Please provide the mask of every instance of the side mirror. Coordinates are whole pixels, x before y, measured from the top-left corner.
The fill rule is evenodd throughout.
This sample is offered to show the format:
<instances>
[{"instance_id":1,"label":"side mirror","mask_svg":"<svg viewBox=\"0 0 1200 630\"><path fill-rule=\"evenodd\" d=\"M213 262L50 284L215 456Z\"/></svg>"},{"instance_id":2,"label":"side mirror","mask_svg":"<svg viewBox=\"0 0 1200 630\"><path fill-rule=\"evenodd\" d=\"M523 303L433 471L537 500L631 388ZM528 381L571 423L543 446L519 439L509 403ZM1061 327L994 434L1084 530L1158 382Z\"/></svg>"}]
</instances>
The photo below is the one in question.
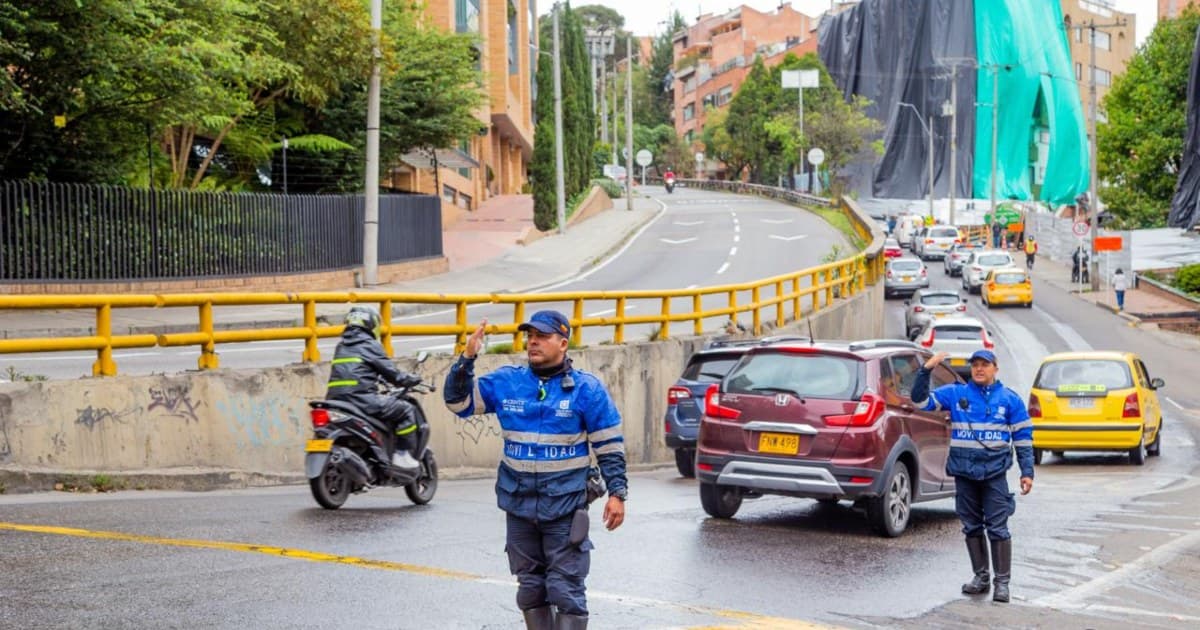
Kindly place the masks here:
<instances>
[{"instance_id":1,"label":"side mirror","mask_svg":"<svg viewBox=\"0 0 1200 630\"><path fill-rule=\"evenodd\" d=\"M961 302L965 304L968 303L968 299L964 297L965 298L962 298Z\"/></svg>"},{"instance_id":2,"label":"side mirror","mask_svg":"<svg viewBox=\"0 0 1200 630\"><path fill-rule=\"evenodd\" d=\"M1151 389L1156 390L1161 388L1165 386L1165 381L1161 378L1153 378L1150 382Z\"/></svg>"},{"instance_id":3,"label":"side mirror","mask_svg":"<svg viewBox=\"0 0 1200 630\"><path fill-rule=\"evenodd\" d=\"M428 359L429 355L428 351L423 350L418 353L416 360L417 364L424 363Z\"/></svg>"}]
</instances>

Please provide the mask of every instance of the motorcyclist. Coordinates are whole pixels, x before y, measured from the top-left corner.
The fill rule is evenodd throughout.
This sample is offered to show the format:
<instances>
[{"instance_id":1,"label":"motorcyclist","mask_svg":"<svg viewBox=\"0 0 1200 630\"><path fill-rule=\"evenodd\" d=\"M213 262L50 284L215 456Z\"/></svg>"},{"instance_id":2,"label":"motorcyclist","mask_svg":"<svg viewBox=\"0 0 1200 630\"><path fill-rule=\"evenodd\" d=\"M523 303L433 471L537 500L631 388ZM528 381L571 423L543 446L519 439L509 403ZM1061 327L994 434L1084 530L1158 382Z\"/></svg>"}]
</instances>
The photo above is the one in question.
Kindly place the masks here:
<instances>
[{"instance_id":1,"label":"motorcyclist","mask_svg":"<svg viewBox=\"0 0 1200 630\"><path fill-rule=\"evenodd\" d=\"M669 192L672 188L673 189L676 176L671 167L667 167L663 175L664 183Z\"/></svg>"},{"instance_id":2,"label":"motorcyclist","mask_svg":"<svg viewBox=\"0 0 1200 630\"><path fill-rule=\"evenodd\" d=\"M385 423L396 433L395 452L392 457L392 465L407 470L419 469L419 464L410 452L416 445L417 424L413 421L416 415L411 404L397 397L378 393L378 383L381 379L397 387L410 387L421 382L421 377L398 369L386 354L378 338L381 319L377 310L369 306L355 305L347 314L341 340L336 348L325 399L346 402L354 405L364 413Z\"/></svg>"}]
</instances>

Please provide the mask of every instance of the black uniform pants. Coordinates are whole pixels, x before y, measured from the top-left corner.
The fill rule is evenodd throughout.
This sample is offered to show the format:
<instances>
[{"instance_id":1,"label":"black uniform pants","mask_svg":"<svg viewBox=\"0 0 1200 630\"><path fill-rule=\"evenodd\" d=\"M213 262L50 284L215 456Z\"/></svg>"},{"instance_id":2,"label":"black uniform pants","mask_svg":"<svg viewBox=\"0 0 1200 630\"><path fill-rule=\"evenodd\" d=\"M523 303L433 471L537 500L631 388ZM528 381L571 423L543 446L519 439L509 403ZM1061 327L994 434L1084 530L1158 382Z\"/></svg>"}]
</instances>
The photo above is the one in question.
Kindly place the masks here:
<instances>
[{"instance_id":1,"label":"black uniform pants","mask_svg":"<svg viewBox=\"0 0 1200 630\"><path fill-rule=\"evenodd\" d=\"M569 537L573 514L550 521L530 521L507 513L506 536L506 548L511 572L518 577L519 584L516 600L521 611L548 605L556 606L559 613L582 616L587 616L585 581L590 569L590 550L594 547L588 538L577 544L570 544Z\"/></svg>"},{"instance_id":2,"label":"black uniform pants","mask_svg":"<svg viewBox=\"0 0 1200 630\"><path fill-rule=\"evenodd\" d=\"M1016 504L1014 495L1010 493L1006 476L1002 474L987 480L974 480L963 477L955 477L956 497L955 510L962 523L964 535L969 538L982 536L986 528L988 539L995 542L1012 538L1007 526L1007 520L1015 511Z\"/></svg>"}]
</instances>

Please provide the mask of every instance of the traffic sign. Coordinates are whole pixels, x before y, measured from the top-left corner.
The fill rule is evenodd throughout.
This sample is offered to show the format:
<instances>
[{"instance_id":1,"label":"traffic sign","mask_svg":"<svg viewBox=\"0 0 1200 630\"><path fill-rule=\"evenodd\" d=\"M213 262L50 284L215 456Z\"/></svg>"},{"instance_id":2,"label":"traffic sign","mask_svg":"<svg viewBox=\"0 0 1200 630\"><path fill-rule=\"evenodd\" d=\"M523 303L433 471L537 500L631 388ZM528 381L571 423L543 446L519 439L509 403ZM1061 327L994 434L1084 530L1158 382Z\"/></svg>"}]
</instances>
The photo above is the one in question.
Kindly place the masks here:
<instances>
[{"instance_id":1,"label":"traffic sign","mask_svg":"<svg viewBox=\"0 0 1200 630\"><path fill-rule=\"evenodd\" d=\"M809 163L815 166L821 165L825 160L825 154L823 150L819 148L814 148L809 151L807 155Z\"/></svg>"},{"instance_id":2,"label":"traffic sign","mask_svg":"<svg viewBox=\"0 0 1200 630\"><path fill-rule=\"evenodd\" d=\"M1122 248L1122 236L1107 236L1103 237L1097 236L1095 240L1095 251L1099 252L1104 251L1120 251Z\"/></svg>"},{"instance_id":3,"label":"traffic sign","mask_svg":"<svg viewBox=\"0 0 1200 630\"><path fill-rule=\"evenodd\" d=\"M641 149L635 155L635 159L638 165L644 167L649 166L653 161L653 154L649 150Z\"/></svg>"},{"instance_id":4,"label":"traffic sign","mask_svg":"<svg viewBox=\"0 0 1200 630\"><path fill-rule=\"evenodd\" d=\"M1001 205L996 208L994 220L1005 226L1016 223L1021 222L1021 213L1011 206Z\"/></svg>"},{"instance_id":5,"label":"traffic sign","mask_svg":"<svg viewBox=\"0 0 1200 630\"><path fill-rule=\"evenodd\" d=\"M1089 224L1085 221L1076 221L1072 227L1072 231L1077 237L1082 238L1086 236L1089 231Z\"/></svg>"}]
</instances>

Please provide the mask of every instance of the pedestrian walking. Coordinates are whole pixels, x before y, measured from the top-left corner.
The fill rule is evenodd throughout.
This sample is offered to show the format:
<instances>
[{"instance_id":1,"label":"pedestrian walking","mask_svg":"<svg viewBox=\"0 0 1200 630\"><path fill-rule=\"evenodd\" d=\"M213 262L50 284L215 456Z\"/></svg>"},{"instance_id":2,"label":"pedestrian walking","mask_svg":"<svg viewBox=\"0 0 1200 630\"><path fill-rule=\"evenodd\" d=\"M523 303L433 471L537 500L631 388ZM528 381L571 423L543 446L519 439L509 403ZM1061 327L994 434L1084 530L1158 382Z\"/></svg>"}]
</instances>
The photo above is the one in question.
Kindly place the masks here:
<instances>
[{"instance_id":1,"label":"pedestrian walking","mask_svg":"<svg viewBox=\"0 0 1200 630\"><path fill-rule=\"evenodd\" d=\"M1080 244L1072 255L1072 282L1090 282L1090 273L1088 267L1090 262L1090 258L1087 251Z\"/></svg>"},{"instance_id":2,"label":"pedestrian walking","mask_svg":"<svg viewBox=\"0 0 1200 630\"><path fill-rule=\"evenodd\" d=\"M1023 248L1026 258L1026 263L1027 269L1032 270L1035 263L1035 257L1038 250L1038 246L1033 235L1027 235Z\"/></svg>"},{"instance_id":3,"label":"pedestrian walking","mask_svg":"<svg viewBox=\"0 0 1200 630\"><path fill-rule=\"evenodd\" d=\"M888 232L889 237L893 235L895 230L897 222L897 217L894 215L889 215L887 222Z\"/></svg>"},{"instance_id":4,"label":"pedestrian walking","mask_svg":"<svg viewBox=\"0 0 1200 630\"><path fill-rule=\"evenodd\" d=\"M1123 311L1124 307L1125 293L1129 286L1129 282L1127 277L1121 268L1117 268L1112 279L1112 285L1116 295L1118 310Z\"/></svg>"},{"instance_id":5,"label":"pedestrian walking","mask_svg":"<svg viewBox=\"0 0 1200 630\"><path fill-rule=\"evenodd\" d=\"M998 370L995 354L987 350L979 350L970 356L971 380L964 384L954 382L929 391L931 373L946 357L948 353L940 352L929 358L918 372L911 390L911 400L926 411L950 411L951 441L946 467L947 474L954 477L956 492L955 509L962 524L974 578L961 587L964 594L982 594L988 591L991 578L994 602L1009 602L1012 552L1011 535L1007 523L1016 506L1014 495L1010 493L1006 473L1013 463L1013 450L1020 469L1020 490L1023 495L1031 491L1034 477L1033 426L1022 398L995 378ZM988 571L989 545L994 579Z\"/></svg>"},{"instance_id":6,"label":"pedestrian walking","mask_svg":"<svg viewBox=\"0 0 1200 630\"><path fill-rule=\"evenodd\" d=\"M993 248L998 249L1001 247L1001 240L1003 228L998 221L997 222L994 217L991 226L991 231L993 244Z\"/></svg>"},{"instance_id":7,"label":"pedestrian walking","mask_svg":"<svg viewBox=\"0 0 1200 630\"><path fill-rule=\"evenodd\" d=\"M517 604L522 611L527 629L585 629L588 621L585 588L593 545L588 536L588 502L603 492L596 481L590 481L590 454L594 454L609 495L602 517L607 530L615 530L624 520L627 491L626 467L621 417L606 388L595 375L573 368L567 353L570 328L567 318L557 311L543 309L517 328L527 334L527 366L505 366L476 379L473 366L483 344L486 320L468 337L465 349L448 374L443 396L448 408L461 417L496 413L505 444L496 482L497 504L506 514L506 549L510 571L518 577Z\"/></svg>"}]
</instances>

